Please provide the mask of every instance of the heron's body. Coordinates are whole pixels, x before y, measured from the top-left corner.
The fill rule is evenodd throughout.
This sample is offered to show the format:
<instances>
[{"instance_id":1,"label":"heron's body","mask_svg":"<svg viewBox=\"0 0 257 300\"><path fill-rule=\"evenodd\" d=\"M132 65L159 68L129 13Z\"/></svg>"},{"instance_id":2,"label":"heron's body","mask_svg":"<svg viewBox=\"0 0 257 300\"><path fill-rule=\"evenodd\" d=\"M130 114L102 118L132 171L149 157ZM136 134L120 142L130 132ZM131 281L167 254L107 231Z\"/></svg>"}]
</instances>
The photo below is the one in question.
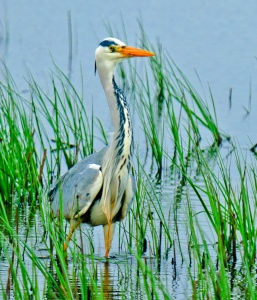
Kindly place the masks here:
<instances>
[{"instance_id":1,"label":"heron's body","mask_svg":"<svg viewBox=\"0 0 257 300\"><path fill-rule=\"evenodd\" d=\"M119 40L113 38L109 38L102 41L96 51L96 64L101 82L106 95L114 128L113 140L110 146L104 148L100 151L85 158L72 167L55 185L50 192L49 195L52 200L52 208L55 215L63 214L66 219L71 221L71 227L68 239L70 239L75 228L82 222L88 223L92 226L104 225L104 230L106 254L107 258L109 252L114 232L116 222L122 220L126 215L131 205L136 187L135 181L132 175L130 174L131 164L130 160L133 152L133 134L129 109L124 94L118 87L115 82L114 77L115 66L125 57L139 56L152 56L153 53L143 50L127 46Z\"/></svg>"}]
</instances>

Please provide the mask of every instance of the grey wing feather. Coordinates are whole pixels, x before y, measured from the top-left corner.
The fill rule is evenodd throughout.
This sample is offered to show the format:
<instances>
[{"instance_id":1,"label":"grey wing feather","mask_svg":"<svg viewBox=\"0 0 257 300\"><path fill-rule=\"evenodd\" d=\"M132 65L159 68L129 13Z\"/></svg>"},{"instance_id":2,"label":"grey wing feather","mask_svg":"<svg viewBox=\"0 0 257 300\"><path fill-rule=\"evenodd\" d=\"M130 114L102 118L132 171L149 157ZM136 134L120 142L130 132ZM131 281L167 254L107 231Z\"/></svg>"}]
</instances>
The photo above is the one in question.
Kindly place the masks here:
<instances>
[{"instance_id":1,"label":"grey wing feather","mask_svg":"<svg viewBox=\"0 0 257 300\"><path fill-rule=\"evenodd\" d=\"M92 204L102 187L103 179L101 168L104 156L109 147L105 147L100 151L91 155L80 161L64 174L49 192L49 196L52 201L52 209L56 217L60 211L60 207L62 207L63 214L66 219L76 218L86 213ZM62 205L60 205L60 199L62 199Z\"/></svg>"}]
</instances>

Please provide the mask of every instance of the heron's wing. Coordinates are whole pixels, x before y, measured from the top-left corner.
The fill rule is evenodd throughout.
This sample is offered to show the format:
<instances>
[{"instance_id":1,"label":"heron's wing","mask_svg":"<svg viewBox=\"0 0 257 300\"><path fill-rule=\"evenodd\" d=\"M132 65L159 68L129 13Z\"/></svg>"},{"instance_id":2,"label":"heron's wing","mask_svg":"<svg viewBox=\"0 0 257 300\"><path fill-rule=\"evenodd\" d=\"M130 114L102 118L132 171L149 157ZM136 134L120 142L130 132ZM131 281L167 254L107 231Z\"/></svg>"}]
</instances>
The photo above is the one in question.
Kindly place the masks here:
<instances>
[{"instance_id":1,"label":"heron's wing","mask_svg":"<svg viewBox=\"0 0 257 300\"><path fill-rule=\"evenodd\" d=\"M101 169L102 162L104 155L107 151L106 146L104 149L82 160L72 167L56 184L50 192L49 195L52 200L52 208L55 215L59 215L61 207L66 219L77 218L86 213L101 190L103 182L103 177ZM60 206L60 199L62 203Z\"/></svg>"}]
</instances>

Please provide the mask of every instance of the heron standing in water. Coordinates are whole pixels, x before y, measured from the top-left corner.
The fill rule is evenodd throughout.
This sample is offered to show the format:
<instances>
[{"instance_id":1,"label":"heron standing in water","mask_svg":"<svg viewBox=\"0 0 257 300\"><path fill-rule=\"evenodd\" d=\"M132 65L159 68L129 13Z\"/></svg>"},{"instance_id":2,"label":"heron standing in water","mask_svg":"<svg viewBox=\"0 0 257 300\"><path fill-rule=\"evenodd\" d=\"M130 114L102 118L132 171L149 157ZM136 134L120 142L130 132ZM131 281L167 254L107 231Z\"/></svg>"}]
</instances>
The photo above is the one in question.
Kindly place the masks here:
<instances>
[{"instance_id":1,"label":"heron standing in water","mask_svg":"<svg viewBox=\"0 0 257 300\"><path fill-rule=\"evenodd\" d=\"M131 166L131 158L133 151L133 136L131 120L129 109L124 93L120 90L115 81L114 76L116 65L126 58L154 56L154 53L141 49L128 46L116 38L106 38L99 45L95 52L96 66L108 103L112 120L114 131L112 143L101 150L81 160L70 169L60 178L49 192L49 196L52 201L52 209L55 216L63 214L66 219L70 221L70 230L64 246L65 251L74 231L82 222L94 226L103 225L105 245L105 257L108 257L115 229L115 223L124 219L131 206L136 188L135 178L130 174Z\"/></svg>"}]
</instances>

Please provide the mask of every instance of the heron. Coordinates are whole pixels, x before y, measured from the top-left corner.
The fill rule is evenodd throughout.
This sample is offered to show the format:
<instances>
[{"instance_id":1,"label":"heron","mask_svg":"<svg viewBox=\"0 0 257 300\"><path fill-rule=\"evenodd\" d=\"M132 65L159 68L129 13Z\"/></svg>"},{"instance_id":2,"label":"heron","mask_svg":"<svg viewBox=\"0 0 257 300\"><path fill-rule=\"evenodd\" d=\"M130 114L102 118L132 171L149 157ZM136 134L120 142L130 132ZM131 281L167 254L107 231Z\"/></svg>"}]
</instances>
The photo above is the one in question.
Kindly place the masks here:
<instances>
[{"instance_id":1,"label":"heron","mask_svg":"<svg viewBox=\"0 0 257 300\"><path fill-rule=\"evenodd\" d=\"M86 223L92 226L102 225L104 233L105 253L105 257L108 258L115 230L115 224L125 218L131 206L136 190L136 182L134 177L131 173L131 159L133 152L133 134L129 107L124 93L117 85L114 77L116 66L122 61L127 58L138 57L149 57L154 56L154 53L147 50L129 46L116 38L104 38L97 48L95 54L95 68L98 72L102 86L106 96L109 108L114 130L112 142L101 150L90 155L79 161L60 178L49 191L49 197L52 202L52 210L55 217L61 214L70 222L70 227L68 235L64 244L65 252L69 243L76 228L82 223Z\"/></svg>"}]
</instances>

